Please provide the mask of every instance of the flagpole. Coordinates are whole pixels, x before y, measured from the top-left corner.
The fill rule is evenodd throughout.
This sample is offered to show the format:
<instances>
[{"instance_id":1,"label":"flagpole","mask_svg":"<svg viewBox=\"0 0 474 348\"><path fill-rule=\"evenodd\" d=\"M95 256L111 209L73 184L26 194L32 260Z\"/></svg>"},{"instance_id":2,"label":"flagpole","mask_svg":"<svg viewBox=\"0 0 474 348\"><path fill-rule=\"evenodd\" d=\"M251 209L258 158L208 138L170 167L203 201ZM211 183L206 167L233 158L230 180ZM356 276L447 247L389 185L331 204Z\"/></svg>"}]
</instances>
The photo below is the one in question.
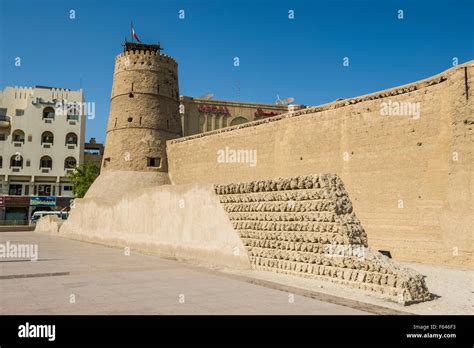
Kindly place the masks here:
<instances>
[{"instance_id":1,"label":"flagpole","mask_svg":"<svg viewBox=\"0 0 474 348\"><path fill-rule=\"evenodd\" d=\"M133 21L131 21L131 34L132 38L131 39L133 44Z\"/></svg>"}]
</instances>

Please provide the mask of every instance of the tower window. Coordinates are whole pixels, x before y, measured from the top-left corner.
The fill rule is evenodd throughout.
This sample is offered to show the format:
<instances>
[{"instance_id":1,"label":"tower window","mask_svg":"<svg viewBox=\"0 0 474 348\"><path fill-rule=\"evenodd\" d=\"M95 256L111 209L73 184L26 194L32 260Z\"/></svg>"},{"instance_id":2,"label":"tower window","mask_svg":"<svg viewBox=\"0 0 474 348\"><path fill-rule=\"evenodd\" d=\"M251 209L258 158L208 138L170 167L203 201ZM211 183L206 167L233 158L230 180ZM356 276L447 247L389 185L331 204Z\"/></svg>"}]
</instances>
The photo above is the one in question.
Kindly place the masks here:
<instances>
[{"instance_id":1,"label":"tower window","mask_svg":"<svg viewBox=\"0 0 474 348\"><path fill-rule=\"evenodd\" d=\"M127 121L129 122L129 123L133 121L133 117L128 117Z\"/></svg>"},{"instance_id":2,"label":"tower window","mask_svg":"<svg viewBox=\"0 0 474 348\"><path fill-rule=\"evenodd\" d=\"M171 128L169 126L169 120L166 121L167 125L167 129Z\"/></svg>"},{"instance_id":3,"label":"tower window","mask_svg":"<svg viewBox=\"0 0 474 348\"><path fill-rule=\"evenodd\" d=\"M117 126L117 118L115 118L114 128L115 127Z\"/></svg>"},{"instance_id":4,"label":"tower window","mask_svg":"<svg viewBox=\"0 0 474 348\"><path fill-rule=\"evenodd\" d=\"M147 165L148 167L152 167L159 168L161 165L161 158L155 157L148 157L147 160Z\"/></svg>"},{"instance_id":5,"label":"tower window","mask_svg":"<svg viewBox=\"0 0 474 348\"><path fill-rule=\"evenodd\" d=\"M129 98L133 98L134 97L133 93L130 93L129 96Z\"/></svg>"},{"instance_id":6,"label":"tower window","mask_svg":"<svg viewBox=\"0 0 474 348\"><path fill-rule=\"evenodd\" d=\"M160 87L161 86L157 85L157 93L159 93L160 89Z\"/></svg>"}]
</instances>

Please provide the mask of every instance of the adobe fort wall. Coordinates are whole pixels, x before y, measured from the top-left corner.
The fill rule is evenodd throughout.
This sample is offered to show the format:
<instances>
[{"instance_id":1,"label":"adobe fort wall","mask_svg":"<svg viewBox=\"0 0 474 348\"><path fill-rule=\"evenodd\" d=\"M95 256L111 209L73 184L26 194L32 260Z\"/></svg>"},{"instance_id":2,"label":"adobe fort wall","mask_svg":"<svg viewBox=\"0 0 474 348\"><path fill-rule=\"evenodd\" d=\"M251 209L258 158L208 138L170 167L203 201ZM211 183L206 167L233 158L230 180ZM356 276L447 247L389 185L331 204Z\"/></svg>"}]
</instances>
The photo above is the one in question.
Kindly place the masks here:
<instances>
[{"instance_id":1,"label":"adobe fort wall","mask_svg":"<svg viewBox=\"0 0 474 348\"><path fill-rule=\"evenodd\" d=\"M473 102L473 62L468 62L426 80L355 98L343 100L225 129L173 140L167 142L169 173L172 184L203 183L234 183L278 177L286 177L325 172L337 174L344 182L358 216L365 228L370 245L377 250L389 250L394 258L400 260L471 267L473 254L472 239L473 203ZM255 164L243 157L238 164L229 152L243 150L256 155ZM396 106L404 107L401 103L413 107L410 115L398 115ZM219 156L226 153L224 162Z\"/></svg>"},{"instance_id":2,"label":"adobe fort wall","mask_svg":"<svg viewBox=\"0 0 474 348\"><path fill-rule=\"evenodd\" d=\"M160 255L204 264L236 268L250 268L322 280L367 291L374 295L404 304L428 300L431 296L422 275L393 261L368 247L366 233L354 212L352 204L340 178L332 174L316 174L304 176L253 181L245 183L217 184L152 185L154 178L132 191L121 184L133 178L135 182L146 181L146 177L153 173L107 171L93 185L102 187L107 182L115 184L121 194L109 198L95 188L83 199L77 199L68 220L60 226L51 221L40 219L35 231L46 233L57 233L68 238L156 253Z\"/></svg>"},{"instance_id":3,"label":"adobe fort wall","mask_svg":"<svg viewBox=\"0 0 474 348\"><path fill-rule=\"evenodd\" d=\"M354 212L351 201L340 178L332 174L316 174L304 176L215 185L215 191L246 248L253 268L263 270L329 281L367 291L385 298L405 304L427 300L431 298L422 275L393 261L368 247L366 232Z\"/></svg>"},{"instance_id":4,"label":"adobe fort wall","mask_svg":"<svg viewBox=\"0 0 474 348\"><path fill-rule=\"evenodd\" d=\"M123 171L107 171L100 176L93 193L82 199L76 199L68 220L63 223L59 230L59 235L68 238L113 246L154 253L166 257L208 265L236 268L250 268L250 263L245 247L234 229L210 184L164 185L159 182L160 176L152 177L150 173ZM97 186L105 186L114 184L117 194L109 197L105 188L102 192ZM130 180L137 184L132 190L126 183ZM44 232L44 228L40 228L38 232Z\"/></svg>"}]
</instances>

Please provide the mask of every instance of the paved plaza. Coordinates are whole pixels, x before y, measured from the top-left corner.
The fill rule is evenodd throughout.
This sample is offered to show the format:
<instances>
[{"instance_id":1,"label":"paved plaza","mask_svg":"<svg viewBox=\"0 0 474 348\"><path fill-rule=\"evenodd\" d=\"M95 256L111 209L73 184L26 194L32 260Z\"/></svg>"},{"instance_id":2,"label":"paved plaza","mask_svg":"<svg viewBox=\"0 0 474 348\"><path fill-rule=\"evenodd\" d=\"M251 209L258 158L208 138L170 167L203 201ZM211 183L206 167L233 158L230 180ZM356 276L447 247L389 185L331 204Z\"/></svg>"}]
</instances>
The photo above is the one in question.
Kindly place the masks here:
<instances>
[{"instance_id":1,"label":"paved plaza","mask_svg":"<svg viewBox=\"0 0 474 348\"><path fill-rule=\"evenodd\" d=\"M0 314L349 314L371 314L363 310L327 302L232 278L223 273L156 256L137 253L133 251L128 255L123 249L113 248L30 232L1 232L0 237L0 245L37 245L38 249L37 260L7 256L0 259Z\"/></svg>"}]
</instances>

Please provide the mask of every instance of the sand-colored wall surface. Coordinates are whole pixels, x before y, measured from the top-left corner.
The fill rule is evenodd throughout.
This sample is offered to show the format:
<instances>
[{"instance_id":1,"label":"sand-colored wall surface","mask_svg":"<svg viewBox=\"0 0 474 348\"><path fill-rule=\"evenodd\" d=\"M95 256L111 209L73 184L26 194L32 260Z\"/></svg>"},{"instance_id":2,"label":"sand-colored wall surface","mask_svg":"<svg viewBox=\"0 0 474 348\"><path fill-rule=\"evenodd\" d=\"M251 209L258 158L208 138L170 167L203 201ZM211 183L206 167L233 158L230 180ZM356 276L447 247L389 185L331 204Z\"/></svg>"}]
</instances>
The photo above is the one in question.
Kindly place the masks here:
<instances>
[{"instance_id":1,"label":"sand-colored wall surface","mask_svg":"<svg viewBox=\"0 0 474 348\"><path fill-rule=\"evenodd\" d=\"M122 190L124 181L129 180L139 183L141 172L134 181L131 177L132 171L120 181L120 173L106 172L103 177L93 184L104 186L113 177L116 188L115 191L121 192L122 197L106 200L97 195L76 200L69 218L60 229L60 235L74 239L127 248L156 253L162 256L191 261L206 265L212 265L236 268L251 268L246 249L233 227L213 190L212 184L195 184L175 186L167 185L150 187L133 190ZM101 188L94 187L93 192L98 192Z\"/></svg>"},{"instance_id":2,"label":"sand-colored wall surface","mask_svg":"<svg viewBox=\"0 0 474 348\"><path fill-rule=\"evenodd\" d=\"M40 233L51 234L55 234L59 233L59 230L64 221L64 220L61 219L54 215L44 215L46 216L41 217L36 223L34 231Z\"/></svg>"},{"instance_id":3,"label":"sand-colored wall surface","mask_svg":"<svg viewBox=\"0 0 474 348\"><path fill-rule=\"evenodd\" d=\"M245 183L215 185L215 191L244 243L247 249L252 265L255 269L288 274L333 282L361 289L391 300L406 304L430 299L431 295L424 281L424 276L368 248L366 232L354 212L352 204L343 183L337 175L329 174L315 174L304 176L253 181Z\"/></svg>"},{"instance_id":4,"label":"sand-colored wall surface","mask_svg":"<svg viewBox=\"0 0 474 348\"><path fill-rule=\"evenodd\" d=\"M355 211L367 233L369 244L376 250L389 250L395 259L437 264L472 266L473 246L473 183L473 98L473 61L453 68L431 78L388 90L307 109L261 121L249 123L225 129L170 141L167 145L170 178L173 184L204 183L232 183L279 177L285 177L324 172L337 174L343 181L354 206ZM255 167L249 163L219 163L217 151L230 150L256 150L257 160ZM419 104L419 116L381 115L382 103Z\"/></svg>"}]
</instances>

